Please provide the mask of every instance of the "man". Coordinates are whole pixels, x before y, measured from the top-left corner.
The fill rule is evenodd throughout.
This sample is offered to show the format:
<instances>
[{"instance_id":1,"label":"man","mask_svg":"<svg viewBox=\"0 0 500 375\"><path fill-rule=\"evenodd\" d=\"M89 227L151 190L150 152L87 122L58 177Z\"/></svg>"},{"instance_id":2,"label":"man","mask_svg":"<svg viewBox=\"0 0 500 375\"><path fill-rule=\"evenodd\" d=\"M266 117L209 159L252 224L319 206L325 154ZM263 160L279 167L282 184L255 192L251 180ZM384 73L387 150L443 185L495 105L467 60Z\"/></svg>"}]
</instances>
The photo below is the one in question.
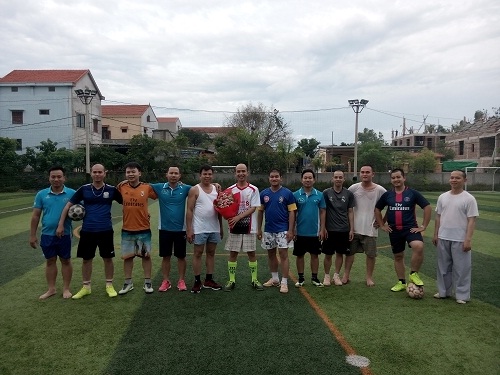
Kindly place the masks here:
<instances>
[{"instance_id":1,"label":"man","mask_svg":"<svg viewBox=\"0 0 500 375\"><path fill-rule=\"evenodd\" d=\"M43 294L39 296L39 300L44 300L56 294L56 280L58 271L57 262L58 256L61 263L61 269L63 280L63 298L67 299L71 298L70 285L72 275L71 252L71 245L72 227L71 220L66 216L64 222L64 229L63 233L60 237L56 236L56 231L62 211L69 200L76 191L69 188L64 185L65 179L65 170L59 166L54 166L49 169L49 179L50 187L39 191L36 195L34 201L30 229L30 238L29 243L32 248L36 249L38 243L37 234L37 230L41 217L42 225L40 243L41 248L46 260L45 274L48 286L48 290Z\"/></svg>"},{"instance_id":2,"label":"man","mask_svg":"<svg viewBox=\"0 0 500 375\"><path fill-rule=\"evenodd\" d=\"M466 181L466 175L464 171L456 170L451 172L450 180L451 190L438 196L435 219L435 228L433 242L437 247L437 261L438 265L437 278L438 291L433 297L438 298L447 298L451 296L453 287L455 287L456 303L465 304L470 300L471 278L471 241L475 227L476 216L479 216L477 202L473 196L463 189Z\"/></svg>"},{"instance_id":3,"label":"man","mask_svg":"<svg viewBox=\"0 0 500 375\"><path fill-rule=\"evenodd\" d=\"M373 275L377 253L376 240L378 236L378 231L374 213L375 205L382 195L386 192L385 188L373 182L374 173L372 165L363 165L360 170L361 182L352 185L348 188L354 195L356 204L353 208L354 218L354 236L350 245L351 255L346 257L344 277L342 281L347 281L354 261L354 257L356 253L366 253L366 284L369 288L375 285Z\"/></svg>"},{"instance_id":4,"label":"man","mask_svg":"<svg viewBox=\"0 0 500 375\"><path fill-rule=\"evenodd\" d=\"M205 165L200 168L200 183L192 187L189 191L187 203L186 221L187 233L187 239L189 243L194 243L193 268L195 280L191 293L199 293L202 287L206 289L220 290L221 286L213 280L213 274L215 262L215 253L216 247L223 237L222 217L214 209L213 202L217 197L217 192L216 188L212 183L213 173L213 169L210 165ZM206 276L203 285L201 282L201 258L206 248Z\"/></svg>"},{"instance_id":5,"label":"man","mask_svg":"<svg viewBox=\"0 0 500 375\"><path fill-rule=\"evenodd\" d=\"M114 235L111 217L111 207L113 200L121 204L123 202L122 197L118 190L113 186L103 183L106 176L105 167L101 164L94 164L91 169L91 173L92 183L81 186L76 192L64 208L60 218L56 233L60 238L64 232L64 223L69 209L72 205L83 202L86 212L80 233L80 238L76 256L83 259L82 270L83 285L79 292L72 296L73 299L80 299L91 294L91 281L93 262L97 247L99 247L99 253L104 263L104 269L106 281L106 291L109 297L116 297L117 293L113 286L113 282L114 268L113 259L115 255L114 248Z\"/></svg>"},{"instance_id":6,"label":"man","mask_svg":"<svg viewBox=\"0 0 500 375\"><path fill-rule=\"evenodd\" d=\"M391 180L394 190L388 191L384 193L376 204L375 209L376 220L380 228L389 234L390 241L394 258L394 266L399 281L390 289L394 292L404 291L406 287L404 255L405 245L406 241L412 250L411 267L409 281L418 286L423 286L424 284L418 273L423 262L424 254L424 247L423 238L421 234L428 226L431 216L431 207L429 203L420 193L415 190L405 186L405 178L404 171L400 169L393 169L390 174ZM415 212L416 204L424 210L423 224L419 226L416 219ZM386 206L388 207L386 215L387 219L387 224L383 224L382 211Z\"/></svg>"},{"instance_id":7,"label":"man","mask_svg":"<svg viewBox=\"0 0 500 375\"><path fill-rule=\"evenodd\" d=\"M228 219L229 233L225 246L225 250L229 252L228 268L229 280L223 290L230 291L234 289L236 281L237 256L239 252L246 252L248 257L248 263L251 274L251 284L254 289L259 291L263 291L263 285L258 281L256 249L257 214L256 210L260 205L260 197L258 188L248 182L248 170L246 164L240 163L235 167L235 174L237 182L228 188L233 194L239 194L240 198L240 202L237 216Z\"/></svg>"},{"instance_id":8,"label":"man","mask_svg":"<svg viewBox=\"0 0 500 375\"><path fill-rule=\"evenodd\" d=\"M134 258L138 256L142 258L142 265L144 273L144 281L143 290L148 294L153 293L151 278L152 267L151 254L151 240L150 217L148 206L148 198L156 199L157 195L151 186L140 181L141 173L141 167L138 163L130 162L125 165L125 171L127 182L116 186L123 198L123 223L121 237L121 244L122 258L124 261L124 270L125 280L123 288L117 293L123 295L134 289L132 278L132 274L134 262Z\"/></svg>"},{"instance_id":9,"label":"man","mask_svg":"<svg viewBox=\"0 0 500 375\"><path fill-rule=\"evenodd\" d=\"M301 174L302 187L293 193L297 205L296 218L296 234L293 253L296 257L296 263L298 275L298 280L295 285L297 287L302 287L305 281L304 274L304 256L309 251L311 258L311 280L312 284L318 287L322 287L323 285L318 278L319 259L324 233L326 210L326 206L324 197L322 193L314 188L315 178L315 172L311 169L304 169Z\"/></svg>"},{"instance_id":10,"label":"man","mask_svg":"<svg viewBox=\"0 0 500 375\"><path fill-rule=\"evenodd\" d=\"M325 242L323 243L324 263L325 274L323 283L326 287L331 285L330 271L332 263L332 257L335 253L335 261L333 279L335 285L339 286L349 282L349 272L344 273L344 283L340 278L339 274L344 261L345 255L347 264L347 259L350 255L350 241L352 241L354 234L354 228L353 209L355 202L353 193L343 187L344 181L344 173L340 169L333 172L332 180L333 186L325 190L323 193L326 204L326 219Z\"/></svg>"},{"instance_id":11,"label":"man","mask_svg":"<svg viewBox=\"0 0 500 375\"><path fill-rule=\"evenodd\" d=\"M269 287L280 287L280 293L288 293L288 280L289 271L288 248L293 247L295 220L296 203L292 192L281 185L281 173L276 169L271 169L269 176L269 181L271 186L260 193L260 199L261 205L258 212L257 237L261 242L262 248L268 251L268 261L271 274L271 278L262 286ZM278 269L277 248L280 257L282 272L282 279L280 284L278 273ZM265 212L265 220L264 235L262 232L262 225Z\"/></svg>"}]
</instances>

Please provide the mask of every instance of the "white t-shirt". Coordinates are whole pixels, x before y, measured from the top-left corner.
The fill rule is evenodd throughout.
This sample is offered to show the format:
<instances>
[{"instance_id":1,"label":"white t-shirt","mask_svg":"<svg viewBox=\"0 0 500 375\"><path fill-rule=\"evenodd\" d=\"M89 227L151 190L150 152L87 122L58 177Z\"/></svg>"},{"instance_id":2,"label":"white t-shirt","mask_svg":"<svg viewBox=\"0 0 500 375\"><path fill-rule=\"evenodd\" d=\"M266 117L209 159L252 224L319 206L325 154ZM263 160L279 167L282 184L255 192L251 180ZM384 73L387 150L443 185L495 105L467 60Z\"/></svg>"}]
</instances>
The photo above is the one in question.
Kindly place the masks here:
<instances>
[{"instance_id":1,"label":"white t-shirt","mask_svg":"<svg viewBox=\"0 0 500 375\"><path fill-rule=\"evenodd\" d=\"M217 192L215 187L211 184L212 190L208 195L199 184L197 185L198 191L198 197L195 204L193 219L193 228L194 234L220 232L220 227L218 218L218 214L214 208L213 202L217 197Z\"/></svg>"},{"instance_id":2,"label":"white t-shirt","mask_svg":"<svg viewBox=\"0 0 500 375\"><path fill-rule=\"evenodd\" d=\"M385 188L377 184L373 184L372 188L368 189L364 189L361 182L350 186L349 189L354 195L355 199L355 205L353 209L354 215L354 232L357 234L373 237L378 237L378 229L374 228L375 218L374 212L375 206L380 197L386 192Z\"/></svg>"},{"instance_id":3,"label":"white t-shirt","mask_svg":"<svg viewBox=\"0 0 500 375\"><path fill-rule=\"evenodd\" d=\"M248 184L244 189L240 188L237 184L233 184L227 189L231 189L232 193L235 194L240 193L240 203L239 207L238 214L243 212L247 210L252 207L259 208L261 204L260 201L260 196L258 188L252 184ZM257 232L257 209L251 215L246 217L241 220L232 228L230 230L231 233L240 234L252 234Z\"/></svg>"},{"instance_id":4,"label":"white t-shirt","mask_svg":"<svg viewBox=\"0 0 500 375\"><path fill-rule=\"evenodd\" d=\"M467 230L467 224L468 218L479 216L477 203L474 197L466 191L459 194L451 194L451 190L440 195L437 202L436 213L440 215L440 226L438 232L438 238L451 241L464 242Z\"/></svg>"}]
</instances>

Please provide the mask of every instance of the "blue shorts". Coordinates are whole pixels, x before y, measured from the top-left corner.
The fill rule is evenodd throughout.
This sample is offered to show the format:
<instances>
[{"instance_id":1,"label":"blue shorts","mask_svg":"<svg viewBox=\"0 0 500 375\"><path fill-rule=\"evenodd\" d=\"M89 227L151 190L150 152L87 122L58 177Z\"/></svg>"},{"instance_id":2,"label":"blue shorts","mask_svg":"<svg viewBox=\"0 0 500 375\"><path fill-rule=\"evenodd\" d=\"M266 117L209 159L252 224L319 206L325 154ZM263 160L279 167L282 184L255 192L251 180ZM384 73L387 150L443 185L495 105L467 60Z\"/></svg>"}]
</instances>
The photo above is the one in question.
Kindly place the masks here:
<instances>
[{"instance_id":1,"label":"blue shorts","mask_svg":"<svg viewBox=\"0 0 500 375\"><path fill-rule=\"evenodd\" d=\"M71 259L71 235L64 235L60 238L56 236L45 235L41 235L40 245L43 253L46 259L53 258L57 256L62 259Z\"/></svg>"},{"instance_id":2,"label":"blue shorts","mask_svg":"<svg viewBox=\"0 0 500 375\"><path fill-rule=\"evenodd\" d=\"M142 257L146 256L150 256L152 246L151 245L151 231L132 232L126 231L122 231L121 236L121 247L122 259L132 258L136 256Z\"/></svg>"},{"instance_id":3,"label":"blue shorts","mask_svg":"<svg viewBox=\"0 0 500 375\"><path fill-rule=\"evenodd\" d=\"M393 230L389 235L391 245L393 254L402 253L405 249L405 243L409 244L413 241L423 241L423 237L422 237L421 233L410 233L410 229L406 229L400 230L393 229Z\"/></svg>"},{"instance_id":4,"label":"blue shorts","mask_svg":"<svg viewBox=\"0 0 500 375\"><path fill-rule=\"evenodd\" d=\"M210 233L205 233L195 234L193 243L196 245L203 245L209 242L218 244L221 240L220 233L218 232L208 232Z\"/></svg>"}]
</instances>

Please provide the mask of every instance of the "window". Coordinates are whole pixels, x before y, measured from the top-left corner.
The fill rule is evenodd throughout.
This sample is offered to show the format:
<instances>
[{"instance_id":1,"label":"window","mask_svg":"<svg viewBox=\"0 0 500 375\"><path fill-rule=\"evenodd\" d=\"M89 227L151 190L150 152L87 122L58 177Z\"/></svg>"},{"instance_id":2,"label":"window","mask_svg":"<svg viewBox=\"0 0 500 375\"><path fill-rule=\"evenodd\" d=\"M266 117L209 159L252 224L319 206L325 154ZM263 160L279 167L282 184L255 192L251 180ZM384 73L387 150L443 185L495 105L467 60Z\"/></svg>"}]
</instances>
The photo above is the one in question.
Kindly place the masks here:
<instances>
[{"instance_id":1,"label":"window","mask_svg":"<svg viewBox=\"0 0 500 375\"><path fill-rule=\"evenodd\" d=\"M464 155L464 141L459 141L459 155Z\"/></svg>"},{"instance_id":2,"label":"window","mask_svg":"<svg viewBox=\"0 0 500 375\"><path fill-rule=\"evenodd\" d=\"M50 114L50 110L48 109L40 109L39 111L39 115L48 115Z\"/></svg>"},{"instance_id":3,"label":"window","mask_svg":"<svg viewBox=\"0 0 500 375\"><path fill-rule=\"evenodd\" d=\"M23 111L19 110L12 110L12 124L23 124Z\"/></svg>"},{"instance_id":4,"label":"window","mask_svg":"<svg viewBox=\"0 0 500 375\"><path fill-rule=\"evenodd\" d=\"M406 139L406 146L410 146L410 139L408 139L410 138Z\"/></svg>"},{"instance_id":5,"label":"window","mask_svg":"<svg viewBox=\"0 0 500 375\"><path fill-rule=\"evenodd\" d=\"M147 122L148 122L152 121L150 119L150 115L147 115Z\"/></svg>"},{"instance_id":6,"label":"window","mask_svg":"<svg viewBox=\"0 0 500 375\"><path fill-rule=\"evenodd\" d=\"M48 89L49 92L55 92L55 87L53 86L49 86Z\"/></svg>"},{"instance_id":7,"label":"window","mask_svg":"<svg viewBox=\"0 0 500 375\"><path fill-rule=\"evenodd\" d=\"M127 133L128 129L127 127L122 127L121 130L122 133Z\"/></svg>"},{"instance_id":8,"label":"window","mask_svg":"<svg viewBox=\"0 0 500 375\"><path fill-rule=\"evenodd\" d=\"M16 139L16 151L22 151L22 139Z\"/></svg>"},{"instance_id":9,"label":"window","mask_svg":"<svg viewBox=\"0 0 500 375\"><path fill-rule=\"evenodd\" d=\"M111 132L110 132L108 127L103 126L102 129L102 139L111 139Z\"/></svg>"},{"instance_id":10,"label":"window","mask_svg":"<svg viewBox=\"0 0 500 375\"><path fill-rule=\"evenodd\" d=\"M433 145L432 138L427 138L427 147L430 151L432 148L432 143Z\"/></svg>"},{"instance_id":11,"label":"window","mask_svg":"<svg viewBox=\"0 0 500 375\"><path fill-rule=\"evenodd\" d=\"M85 128L85 116L86 115L77 113L77 127L81 128Z\"/></svg>"},{"instance_id":12,"label":"window","mask_svg":"<svg viewBox=\"0 0 500 375\"><path fill-rule=\"evenodd\" d=\"M18 92L18 87L13 86L12 88L11 86L11 92Z\"/></svg>"},{"instance_id":13,"label":"window","mask_svg":"<svg viewBox=\"0 0 500 375\"><path fill-rule=\"evenodd\" d=\"M475 145L473 142L471 145L471 152L475 152Z\"/></svg>"}]
</instances>

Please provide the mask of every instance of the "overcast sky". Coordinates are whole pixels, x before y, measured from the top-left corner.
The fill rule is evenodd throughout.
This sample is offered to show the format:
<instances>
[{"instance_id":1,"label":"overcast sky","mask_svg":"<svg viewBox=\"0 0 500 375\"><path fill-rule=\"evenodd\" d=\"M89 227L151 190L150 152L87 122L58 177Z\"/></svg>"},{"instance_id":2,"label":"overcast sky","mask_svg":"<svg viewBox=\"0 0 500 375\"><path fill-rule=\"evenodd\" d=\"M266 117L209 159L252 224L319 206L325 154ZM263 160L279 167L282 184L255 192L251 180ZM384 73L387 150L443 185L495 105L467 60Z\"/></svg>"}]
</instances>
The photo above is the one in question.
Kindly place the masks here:
<instances>
[{"instance_id":1,"label":"overcast sky","mask_svg":"<svg viewBox=\"0 0 500 375\"><path fill-rule=\"evenodd\" d=\"M238 108L250 102L278 109L292 127L295 138L313 137L325 144L353 141L355 115L347 103L348 99L368 99L369 103L359 116L359 129L367 127L383 133L387 141L393 130L401 130L402 118L407 117L407 127L420 128L425 115L427 124L452 125L465 117L472 119L475 111L500 106L500 1L472 0L420 0L298 1L290 0L246 1L88 0L84 1L62 0L0 0L0 36L0 77L16 69L89 69L106 99L102 104L151 104L157 116L179 116L183 126L218 126Z\"/></svg>"}]
</instances>

